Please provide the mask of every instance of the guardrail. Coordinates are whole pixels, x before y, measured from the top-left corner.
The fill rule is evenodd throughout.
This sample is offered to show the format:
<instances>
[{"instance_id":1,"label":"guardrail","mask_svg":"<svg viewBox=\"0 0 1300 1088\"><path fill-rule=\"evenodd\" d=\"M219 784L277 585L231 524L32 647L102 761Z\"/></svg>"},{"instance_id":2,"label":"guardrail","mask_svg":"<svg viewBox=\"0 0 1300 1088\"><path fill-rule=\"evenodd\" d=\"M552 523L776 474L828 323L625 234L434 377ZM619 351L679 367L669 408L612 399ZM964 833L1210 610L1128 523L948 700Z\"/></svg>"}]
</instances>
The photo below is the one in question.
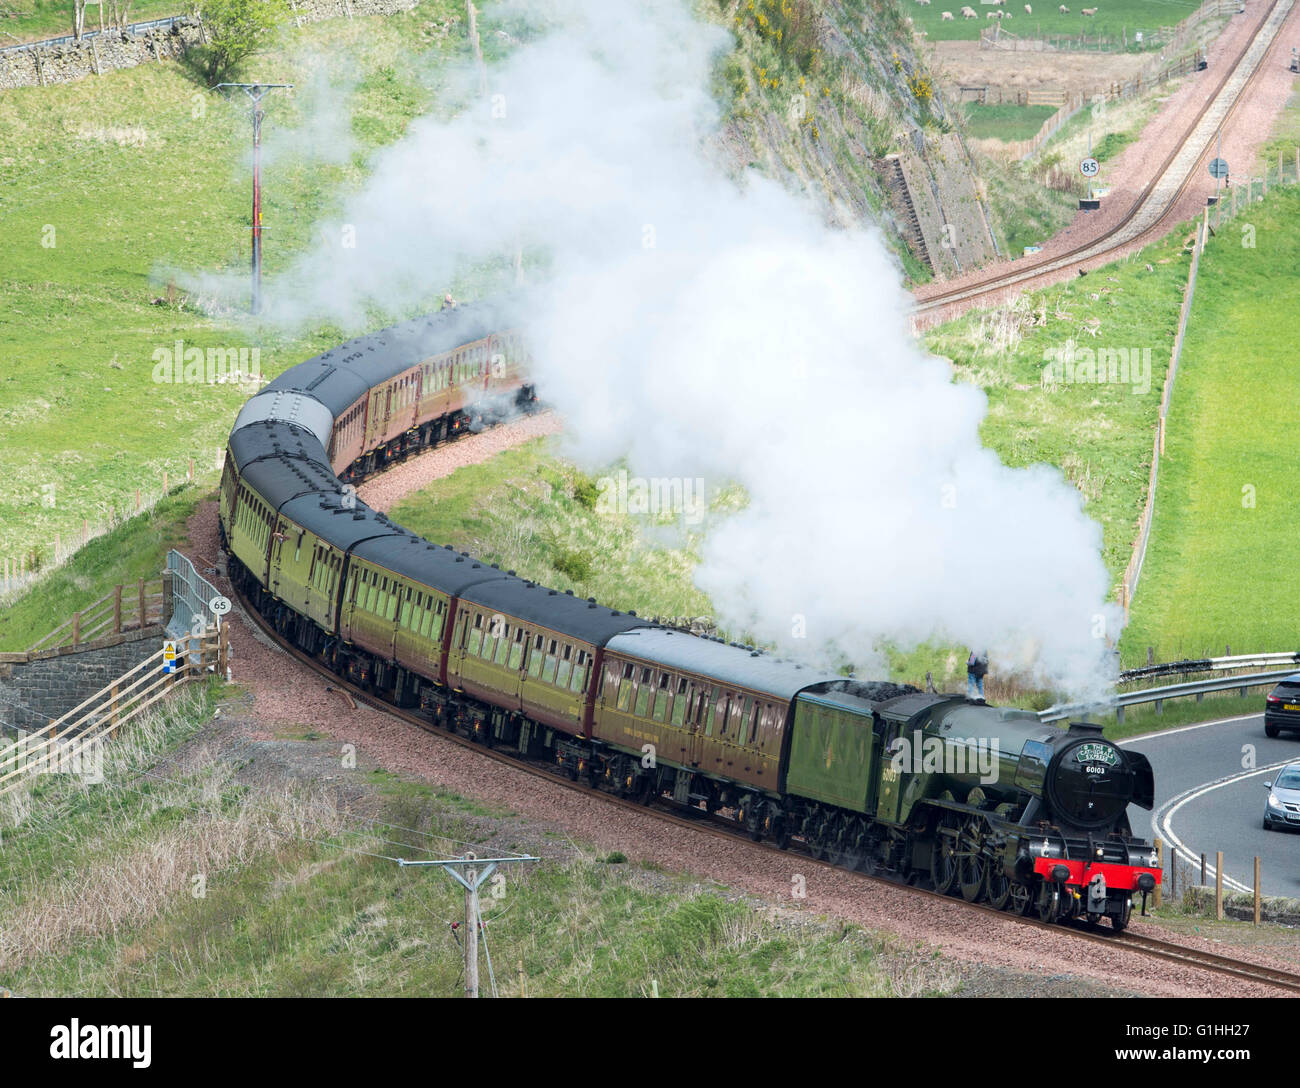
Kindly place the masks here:
<instances>
[{"instance_id":1,"label":"guardrail","mask_svg":"<svg viewBox=\"0 0 1300 1088\"><path fill-rule=\"evenodd\" d=\"M1207 672L1241 668L1280 666L1291 664L1300 665L1300 652L1278 652L1247 655L1240 655L1203 659L1187 659L1180 661L1149 665L1120 672L1119 682L1124 683L1145 678L1168 675Z\"/></svg>"},{"instance_id":2,"label":"guardrail","mask_svg":"<svg viewBox=\"0 0 1300 1088\"><path fill-rule=\"evenodd\" d=\"M1271 671L1234 675L1121 693L1101 702L1069 704L1051 707L1039 712L1040 720L1046 722L1057 721L1081 714L1115 711L1117 722L1123 723L1125 707L1155 702L1158 714L1165 700L1195 695L1198 702L1207 693L1240 689L1243 698L1248 688L1274 684L1280 678L1291 674L1292 670L1276 669ZM1225 669L1232 666L1218 666Z\"/></svg>"}]
</instances>

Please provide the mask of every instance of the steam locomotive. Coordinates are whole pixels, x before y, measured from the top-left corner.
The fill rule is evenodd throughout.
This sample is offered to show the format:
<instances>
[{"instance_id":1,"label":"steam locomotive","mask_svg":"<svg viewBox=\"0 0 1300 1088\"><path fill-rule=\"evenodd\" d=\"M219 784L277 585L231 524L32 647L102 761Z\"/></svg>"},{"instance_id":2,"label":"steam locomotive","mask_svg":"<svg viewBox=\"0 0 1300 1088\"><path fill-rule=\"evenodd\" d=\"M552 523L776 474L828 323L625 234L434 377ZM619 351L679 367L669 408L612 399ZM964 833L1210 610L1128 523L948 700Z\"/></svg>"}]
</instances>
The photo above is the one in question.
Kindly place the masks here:
<instances>
[{"instance_id":1,"label":"steam locomotive","mask_svg":"<svg viewBox=\"0 0 1300 1088\"><path fill-rule=\"evenodd\" d=\"M563 593L417 536L357 499L355 481L455 433L537 407L522 338L500 311L481 305L460 308L361 337L288 370L244 405L228 441L220 495L221 537L234 587L285 637L344 677L441 727L555 766L558 772L648 803L657 797L732 815L753 838L787 846L794 838L831 863L886 869L964 898L1053 920L1079 916L1126 926L1134 892L1147 893L1161 880L1151 845L1132 836L1127 806L1152 807L1154 776L1145 757L1110 744L1096 726L1077 722L1064 731L1026 712L895 684L863 681L778 658L755 648L697 636Z\"/></svg>"}]
</instances>

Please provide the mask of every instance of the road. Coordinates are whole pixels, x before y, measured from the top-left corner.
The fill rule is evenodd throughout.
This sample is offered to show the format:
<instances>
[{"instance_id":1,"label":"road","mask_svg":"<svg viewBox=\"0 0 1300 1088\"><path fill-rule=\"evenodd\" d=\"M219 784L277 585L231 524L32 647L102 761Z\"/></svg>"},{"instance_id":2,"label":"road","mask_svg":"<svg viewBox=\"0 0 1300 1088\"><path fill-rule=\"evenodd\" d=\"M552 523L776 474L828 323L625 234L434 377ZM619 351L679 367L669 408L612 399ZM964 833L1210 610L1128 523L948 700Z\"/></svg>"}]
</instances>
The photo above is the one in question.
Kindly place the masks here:
<instances>
[{"instance_id":1,"label":"road","mask_svg":"<svg viewBox=\"0 0 1300 1088\"><path fill-rule=\"evenodd\" d=\"M1286 734L1275 740L1264 736L1262 712L1239 718L1175 729L1122 742L1124 746L1147 755L1153 766L1156 785L1156 806L1151 815L1152 834L1177 847L1183 858L1199 867L1200 852L1208 854L1207 878L1212 881L1215 851L1224 851L1224 887L1249 892L1253 885L1253 857L1261 857L1261 883L1263 895L1300 897L1300 832L1264 831L1261 825L1266 795L1262 784L1273 780L1280 765L1300 759L1300 735ZM1258 706L1258 696L1251 696L1250 706ZM1135 833L1144 834L1145 828L1134 826Z\"/></svg>"}]
</instances>

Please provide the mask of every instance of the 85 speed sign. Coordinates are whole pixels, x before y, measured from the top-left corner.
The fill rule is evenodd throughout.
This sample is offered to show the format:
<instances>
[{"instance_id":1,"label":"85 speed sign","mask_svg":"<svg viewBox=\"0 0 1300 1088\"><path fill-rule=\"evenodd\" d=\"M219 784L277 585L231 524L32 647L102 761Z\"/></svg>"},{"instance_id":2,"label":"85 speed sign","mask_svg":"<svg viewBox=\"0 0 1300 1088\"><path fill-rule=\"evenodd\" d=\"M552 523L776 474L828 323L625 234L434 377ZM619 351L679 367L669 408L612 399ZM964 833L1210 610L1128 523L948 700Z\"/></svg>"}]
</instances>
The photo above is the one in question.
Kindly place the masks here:
<instances>
[{"instance_id":1,"label":"85 speed sign","mask_svg":"<svg viewBox=\"0 0 1300 1088\"><path fill-rule=\"evenodd\" d=\"M1081 161L1080 168L1081 173L1084 177L1089 178L1095 177L1099 171L1099 163L1095 158L1089 157Z\"/></svg>"}]
</instances>

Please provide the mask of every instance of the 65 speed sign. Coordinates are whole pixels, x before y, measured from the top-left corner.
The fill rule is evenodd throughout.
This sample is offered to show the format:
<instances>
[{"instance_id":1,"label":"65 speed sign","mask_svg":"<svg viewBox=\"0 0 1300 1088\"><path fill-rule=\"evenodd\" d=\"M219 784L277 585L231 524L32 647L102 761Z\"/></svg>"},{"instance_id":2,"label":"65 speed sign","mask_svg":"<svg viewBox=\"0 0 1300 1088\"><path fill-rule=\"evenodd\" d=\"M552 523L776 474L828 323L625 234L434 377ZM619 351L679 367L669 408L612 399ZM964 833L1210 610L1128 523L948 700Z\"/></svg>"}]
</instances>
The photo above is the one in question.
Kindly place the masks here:
<instances>
[{"instance_id":1,"label":"65 speed sign","mask_svg":"<svg viewBox=\"0 0 1300 1088\"><path fill-rule=\"evenodd\" d=\"M1095 177L1099 171L1099 162L1095 158L1089 157L1081 161L1080 166L1080 171L1083 176L1087 178Z\"/></svg>"}]
</instances>

